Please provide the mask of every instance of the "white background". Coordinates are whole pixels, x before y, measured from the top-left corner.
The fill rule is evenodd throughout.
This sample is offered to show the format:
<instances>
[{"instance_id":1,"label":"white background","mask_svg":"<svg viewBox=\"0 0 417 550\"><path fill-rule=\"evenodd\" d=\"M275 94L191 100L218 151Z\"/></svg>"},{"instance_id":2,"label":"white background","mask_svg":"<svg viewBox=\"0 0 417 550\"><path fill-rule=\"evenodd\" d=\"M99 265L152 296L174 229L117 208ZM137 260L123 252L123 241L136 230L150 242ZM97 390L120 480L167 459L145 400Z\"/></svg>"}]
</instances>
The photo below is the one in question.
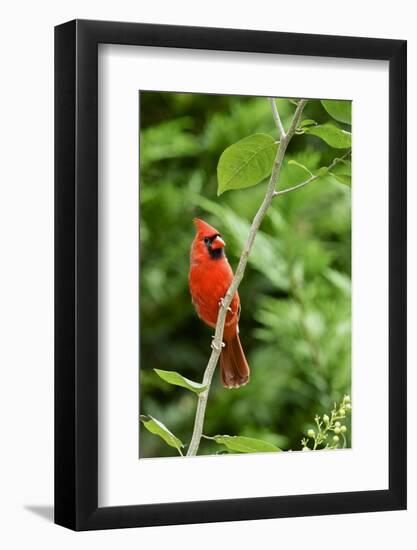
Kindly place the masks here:
<instances>
[{"instance_id":1,"label":"white background","mask_svg":"<svg viewBox=\"0 0 417 550\"><path fill-rule=\"evenodd\" d=\"M277 546L314 549L332 547L342 549L363 546L371 541L374 547L387 549L399 544L409 548L414 544L417 515L416 478L417 444L415 438L416 414L416 286L409 287L409 414L409 511L343 516L257 521L210 525L182 526L76 534L53 525L44 518L51 517L53 457L53 348L53 193L53 25L75 17L305 32L402 38L409 39L409 152L417 151L415 98L417 93L416 69L417 43L412 2L403 1L336 5L334 1L285 3L258 1L256 5L212 0L206 3L180 1L140 3L136 1L63 1L15 2L2 11L0 112L2 160L0 164L0 233L1 237L0 304L1 333L0 358L2 377L0 388L1 447L0 462L0 542L6 548L90 548L94 545L103 548L206 548L234 546L244 549L262 545L260 541L269 539ZM417 278L416 168L413 159L409 160L409 203L413 209L409 219L409 277L412 282ZM370 427L378 421L378 410L368 420Z\"/></svg>"},{"instance_id":2,"label":"white background","mask_svg":"<svg viewBox=\"0 0 417 550\"><path fill-rule=\"evenodd\" d=\"M99 504L105 506L150 503L380 489L388 488L388 384L388 246L386 238L388 223L388 74L386 62L341 60L290 56L253 55L217 52L215 56L207 52L158 48L106 45L99 48L100 170L99 237ZM139 315L138 308L138 157L133 153L138 147L138 89L178 90L211 93L241 93L292 96L346 98L353 100L352 282L352 349L353 449L328 453L289 453L236 456L138 460L137 397ZM365 418L370 410L379 412L371 439ZM369 204L373 204L372 224L369 223ZM378 163L369 163L369 157L379 158ZM257 475L247 475L248 468ZM372 249L372 262L367 261Z\"/></svg>"}]
</instances>

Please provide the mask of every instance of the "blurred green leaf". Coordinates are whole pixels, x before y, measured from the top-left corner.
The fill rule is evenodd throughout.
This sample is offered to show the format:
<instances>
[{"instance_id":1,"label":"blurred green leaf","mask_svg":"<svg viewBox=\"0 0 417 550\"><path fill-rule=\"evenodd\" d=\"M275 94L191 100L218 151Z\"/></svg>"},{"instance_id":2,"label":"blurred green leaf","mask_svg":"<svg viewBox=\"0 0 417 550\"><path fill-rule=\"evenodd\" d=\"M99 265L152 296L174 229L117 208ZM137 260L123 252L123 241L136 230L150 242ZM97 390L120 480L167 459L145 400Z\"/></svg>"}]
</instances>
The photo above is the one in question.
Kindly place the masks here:
<instances>
[{"instance_id":1,"label":"blurred green leaf","mask_svg":"<svg viewBox=\"0 0 417 550\"><path fill-rule=\"evenodd\" d=\"M322 100L321 102L326 111L336 120L343 123L351 124L351 101L333 100Z\"/></svg>"},{"instance_id":2,"label":"blurred green leaf","mask_svg":"<svg viewBox=\"0 0 417 550\"><path fill-rule=\"evenodd\" d=\"M271 174L273 164L277 149L277 144L273 138L267 134L255 134L245 138L230 146L224 151L220 157L217 168L218 184L218 196L228 190L247 188L255 185L259 183Z\"/></svg>"},{"instance_id":3,"label":"blurred green leaf","mask_svg":"<svg viewBox=\"0 0 417 550\"><path fill-rule=\"evenodd\" d=\"M338 149L342 149L351 147L351 133L348 132L331 123L325 123L317 126L305 128L305 132L309 134L314 135L318 137L324 141L330 146Z\"/></svg>"},{"instance_id":4,"label":"blurred green leaf","mask_svg":"<svg viewBox=\"0 0 417 550\"><path fill-rule=\"evenodd\" d=\"M233 452L245 453L268 452L277 452L282 451L278 447L268 442L253 438L241 436L217 435L212 438L219 444L225 445L227 449Z\"/></svg>"},{"instance_id":5,"label":"blurred green leaf","mask_svg":"<svg viewBox=\"0 0 417 550\"><path fill-rule=\"evenodd\" d=\"M170 446L176 448L181 455L181 447L184 447L182 441L173 434L163 423L149 415L140 415L140 419L143 424L148 431L160 437Z\"/></svg>"},{"instance_id":6,"label":"blurred green leaf","mask_svg":"<svg viewBox=\"0 0 417 550\"><path fill-rule=\"evenodd\" d=\"M350 298L351 294L351 279L345 275L334 270L329 268L325 270L324 275L334 286L340 290Z\"/></svg>"},{"instance_id":7,"label":"blurred green leaf","mask_svg":"<svg viewBox=\"0 0 417 550\"><path fill-rule=\"evenodd\" d=\"M203 384L192 381L184 377L177 372L173 371L168 371L157 369L153 369L159 377L168 383L174 385L178 386L183 387L197 394L202 392L207 388Z\"/></svg>"},{"instance_id":8,"label":"blurred green leaf","mask_svg":"<svg viewBox=\"0 0 417 550\"><path fill-rule=\"evenodd\" d=\"M191 117L183 117L178 119L165 121L141 132L140 147L140 160L142 169L151 163L166 159L174 158L178 158L197 155L201 150L201 146L193 134L188 131L192 126L193 122Z\"/></svg>"},{"instance_id":9,"label":"blurred green leaf","mask_svg":"<svg viewBox=\"0 0 417 550\"><path fill-rule=\"evenodd\" d=\"M221 154L229 145L238 141L244 136L250 135L254 133L268 133L271 129L271 113L269 103L263 98L243 98L230 97L227 101L227 108L224 110L220 109L209 110L206 104L206 122L203 133L203 140L205 151L217 157L215 163ZM293 110L288 101L282 100L277 103L284 124L292 114Z\"/></svg>"}]
</instances>

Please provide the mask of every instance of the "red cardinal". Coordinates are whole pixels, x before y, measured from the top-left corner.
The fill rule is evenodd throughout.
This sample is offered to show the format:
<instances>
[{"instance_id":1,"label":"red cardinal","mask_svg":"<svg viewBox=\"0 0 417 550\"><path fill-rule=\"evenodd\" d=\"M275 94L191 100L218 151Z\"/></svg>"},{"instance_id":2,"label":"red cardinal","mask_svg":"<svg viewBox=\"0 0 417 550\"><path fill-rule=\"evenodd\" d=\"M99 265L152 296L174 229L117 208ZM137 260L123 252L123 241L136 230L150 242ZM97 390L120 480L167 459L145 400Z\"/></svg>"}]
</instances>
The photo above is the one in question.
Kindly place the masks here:
<instances>
[{"instance_id":1,"label":"red cardinal","mask_svg":"<svg viewBox=\"0 0 417 550\"><path fill-rule=\"evenodd\" d=\"M196 234L191 246L190 259L189 285L193 303L200 318L210 327L215 328L220 304L226 293L233 279L233 273L224 251L225 243L216 229L200 219L194 219ZM238 324L240 313L240 299L236 291L227 314L224 331L224 346L220 356L221 378L222 384L227 388L236 388L248 383L250 371L240 342Z\"/></svg>"}]
</instances>

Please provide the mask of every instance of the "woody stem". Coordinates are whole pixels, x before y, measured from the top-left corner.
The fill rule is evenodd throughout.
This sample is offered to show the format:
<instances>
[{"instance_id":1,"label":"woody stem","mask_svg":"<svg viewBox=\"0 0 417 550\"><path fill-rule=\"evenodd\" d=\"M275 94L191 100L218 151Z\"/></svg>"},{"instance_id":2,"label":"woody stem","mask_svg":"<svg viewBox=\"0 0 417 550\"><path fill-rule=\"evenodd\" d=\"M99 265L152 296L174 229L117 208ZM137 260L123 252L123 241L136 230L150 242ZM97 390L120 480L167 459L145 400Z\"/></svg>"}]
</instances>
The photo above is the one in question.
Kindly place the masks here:
<instances>
[{"instance_id":1,"label":"woody stem","mask_svg":"<svg viewBox=\"0 0 417 550\"><path fill-rule=\"evenodd\" d=\"M195 456L198 451L203 429L206 407L213 375L221 353L224 328L227 311L238 288L243 278L249 257L256 235L275 194L275 190L285 154L288 145L294 135L307 100L301 99L298 103L288 131L280 136L280 141L265 196L253 220L235 273L231 284L219 308L212 350L203 378L202 384L206 387L205 391L199 394L192 438L188 449L187 456ZM276 121L276 106L275 101L272 106L274 119Z\"/></svg>"}]
</instances>

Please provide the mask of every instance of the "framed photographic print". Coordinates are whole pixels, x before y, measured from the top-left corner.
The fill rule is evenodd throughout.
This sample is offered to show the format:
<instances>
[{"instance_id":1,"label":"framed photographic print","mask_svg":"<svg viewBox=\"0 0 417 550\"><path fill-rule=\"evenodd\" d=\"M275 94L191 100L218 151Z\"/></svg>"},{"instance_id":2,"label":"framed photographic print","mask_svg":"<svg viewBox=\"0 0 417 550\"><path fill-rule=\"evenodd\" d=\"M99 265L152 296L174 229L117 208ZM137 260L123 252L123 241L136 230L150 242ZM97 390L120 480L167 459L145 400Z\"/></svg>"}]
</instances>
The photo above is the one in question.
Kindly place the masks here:
<instances>
[{"instance_id":1,"label":"framed photographic print","mask_svg":"<svg viewBox=\"0 0 417 550\"><path fill-rule=\"evenodd\" d=\"M56 338L55 343L55 522L75 530L83 530L405 509L406 505L406 41L77 20L55 27Z\"/></svg>"}]
</instances>

